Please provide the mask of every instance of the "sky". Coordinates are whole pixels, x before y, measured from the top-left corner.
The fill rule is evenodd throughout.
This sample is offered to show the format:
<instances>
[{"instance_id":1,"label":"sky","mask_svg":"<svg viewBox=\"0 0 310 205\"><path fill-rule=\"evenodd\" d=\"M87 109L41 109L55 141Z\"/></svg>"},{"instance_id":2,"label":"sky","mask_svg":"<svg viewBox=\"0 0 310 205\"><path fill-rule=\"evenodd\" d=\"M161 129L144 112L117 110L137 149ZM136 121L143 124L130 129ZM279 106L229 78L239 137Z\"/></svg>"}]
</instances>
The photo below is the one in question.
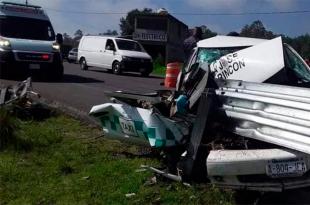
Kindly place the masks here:
<instances>
[{"instance_id":1,"label":"sky","mask_svg":"<svg viewBox=\"0 0 310 205\"><path fill-rule=\"evenodd\" d=\"M129 11L136 8L140 9L149 8L156 10L160 8L165 8L168 12L173 13L175 17L182 21L190 27L205 25L212 30L220 34L226 34L231 31L240 31L244 25L249 24L256 20L261 20L266 28L278 34L283 34L294 37L310 32L310 12L299 14L255 15L212 16L208 15L183 15L180 13L235 13L254 12L258 13L265 12L300 11L310 10L310 0L28 0L29 3L42 6L46 11L50 18L56 33L67 33L72 36L76 30L80 29L86 34L96 34L104 32L109 29L119 31L119 20ZM112 15L86 14L77 12L108 12L121 13ZM9 1L21 3L26 0L9 0Z\"/></svg>"}]
</instances>

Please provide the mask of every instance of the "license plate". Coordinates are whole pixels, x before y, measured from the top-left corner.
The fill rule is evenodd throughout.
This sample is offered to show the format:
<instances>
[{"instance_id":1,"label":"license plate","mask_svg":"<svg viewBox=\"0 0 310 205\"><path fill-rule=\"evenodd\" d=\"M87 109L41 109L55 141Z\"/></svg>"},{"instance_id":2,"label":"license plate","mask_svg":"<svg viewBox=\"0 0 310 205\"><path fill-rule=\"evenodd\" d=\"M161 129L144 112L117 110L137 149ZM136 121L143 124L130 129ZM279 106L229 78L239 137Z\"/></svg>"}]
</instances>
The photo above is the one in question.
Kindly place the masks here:
<instances>
[{"instance_id":1,"label":"license plate","mask_svg":"<svg viewBox=\"0 0 310 205\"><path fill-rule=\"evenodd\" d=\"M123 133L131 136L137 136L137 133L135 128L134 123L132 120L125 119L123 118L119 118L120 123Z\"/></svg>"},{"instance_id":2,"label":"license plate","mask_svg":"<svg viewBox=\"0 0 310 205\"><path fill-rule=\"evenodd\" d=\"M29 64L29 69L40 69L40 64Z\"/></svg>"},{"instance_id":3,"label":"license plate","mask_svg":"<svg viewBox=\"0 0 310 205\"><path fill-rule=\"evenodd\" d=\"M289 160L274 160L268 161L267 168L266 166L267 174L267 175L273 177L273 178L284 177L289 177L300 176L304 174L307 170L306 164L304 160L302 159L291 159Z\"/></svg>"}]
</instances>

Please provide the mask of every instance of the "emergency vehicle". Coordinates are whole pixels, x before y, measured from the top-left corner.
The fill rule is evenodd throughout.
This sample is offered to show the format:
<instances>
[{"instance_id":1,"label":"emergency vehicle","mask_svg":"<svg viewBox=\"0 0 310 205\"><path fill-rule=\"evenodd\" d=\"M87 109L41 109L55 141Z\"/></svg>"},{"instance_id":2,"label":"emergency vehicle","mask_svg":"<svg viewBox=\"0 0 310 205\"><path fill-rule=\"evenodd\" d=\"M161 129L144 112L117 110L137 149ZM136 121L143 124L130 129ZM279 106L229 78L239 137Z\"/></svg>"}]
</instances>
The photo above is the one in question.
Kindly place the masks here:
<instances>
[{"instance_id":1,"label":"emergency vehicle","mask_svg":"<svg viewBox=\"0 0 310 205\"><path fill-rule=\"evenodd\" d=\"M17 76L29 76L36 72L45 75L48 79L59 80L63 77L63 64L60 49L60 44L62 44L62 35L60 34L55 35L50 19L41 7L32 5L7 2L0 2L0 78L14 78Z\"/></svg>"}]
</instances>

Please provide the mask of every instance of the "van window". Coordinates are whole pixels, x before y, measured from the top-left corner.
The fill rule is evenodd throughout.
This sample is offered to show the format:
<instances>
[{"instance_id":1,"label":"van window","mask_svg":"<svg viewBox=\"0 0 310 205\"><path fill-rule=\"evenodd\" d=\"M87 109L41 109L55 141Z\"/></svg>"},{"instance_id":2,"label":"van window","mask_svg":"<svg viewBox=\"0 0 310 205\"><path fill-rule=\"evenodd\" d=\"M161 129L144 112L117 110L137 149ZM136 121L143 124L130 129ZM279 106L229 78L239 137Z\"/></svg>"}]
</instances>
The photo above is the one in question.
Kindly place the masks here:
<instances>
[{"instance_id":1,"label":"van window","mask_svg":"<svg viewBox=\"0 0 310 205\"><path fill-rule=\"evenodd\" d=\"M115 49L115 45L113 41L114 40L108 39L106 45L105 49L107 50L111 50L114 51Z\"/></svg>"},{"instance_id":2,"label":"van window","mask_svg":"<svg viewBox=\"0 0 310 205\"><path fill-rule=\"evenodd\" d=\"M141 45L136 42L132 41L117 39L116 40L117 45L120 50L124 50L135 51L142 52L144 51Z\"/></svg>"},{"instance_id":3,"label":"van window","mask_svg":"<svg viewBox=\"0 0 310 205\"><path fill-rule=\"evenodd\" d=\"M53 30L52 26L50 22L45 20L41 20L28 18L19 17L5 16L0 16L0 35L4 37L23 39L40 40L45 40L50 41L55 40L55 34Z\"/></svg>"},{"instance_id":4,"label":"van window","mask_svg":"<svg viewBox=\"0 0 310 205\"><path fill-rule=\"evenodd\" d=\"M286 54L287 54L287 61L289 65L289 68L292 69L297 78L303 82L310 82L310 71L308 67L303 61L300 56L299 56L294 52L287 46L284 46Z\"/></svg>"}]
</instances>

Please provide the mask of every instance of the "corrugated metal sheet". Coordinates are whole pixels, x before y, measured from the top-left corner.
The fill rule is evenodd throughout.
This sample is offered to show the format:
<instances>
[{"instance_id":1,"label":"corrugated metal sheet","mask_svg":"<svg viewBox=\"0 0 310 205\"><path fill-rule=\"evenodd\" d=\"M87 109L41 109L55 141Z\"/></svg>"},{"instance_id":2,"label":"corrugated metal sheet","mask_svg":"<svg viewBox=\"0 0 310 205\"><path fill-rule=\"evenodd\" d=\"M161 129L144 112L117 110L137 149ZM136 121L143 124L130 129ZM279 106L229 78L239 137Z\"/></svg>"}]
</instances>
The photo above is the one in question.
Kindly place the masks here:
<instances>
[{"instance_id":1,"label":"corrugated metal sheet","mask_svg":"<svg viewBox=\"0 0 310 205\"><path fill-rule=\"evenodd\" d=\"M232 121L231 122L233 126L232 131L237 134L246 137L278 145L310 154L310 89L304 88L286 86L260 83L253 83L231 80L218 80L219 89L215 90L217 95L223 104L220 107Z\"/></svg>"}]
</instances>

